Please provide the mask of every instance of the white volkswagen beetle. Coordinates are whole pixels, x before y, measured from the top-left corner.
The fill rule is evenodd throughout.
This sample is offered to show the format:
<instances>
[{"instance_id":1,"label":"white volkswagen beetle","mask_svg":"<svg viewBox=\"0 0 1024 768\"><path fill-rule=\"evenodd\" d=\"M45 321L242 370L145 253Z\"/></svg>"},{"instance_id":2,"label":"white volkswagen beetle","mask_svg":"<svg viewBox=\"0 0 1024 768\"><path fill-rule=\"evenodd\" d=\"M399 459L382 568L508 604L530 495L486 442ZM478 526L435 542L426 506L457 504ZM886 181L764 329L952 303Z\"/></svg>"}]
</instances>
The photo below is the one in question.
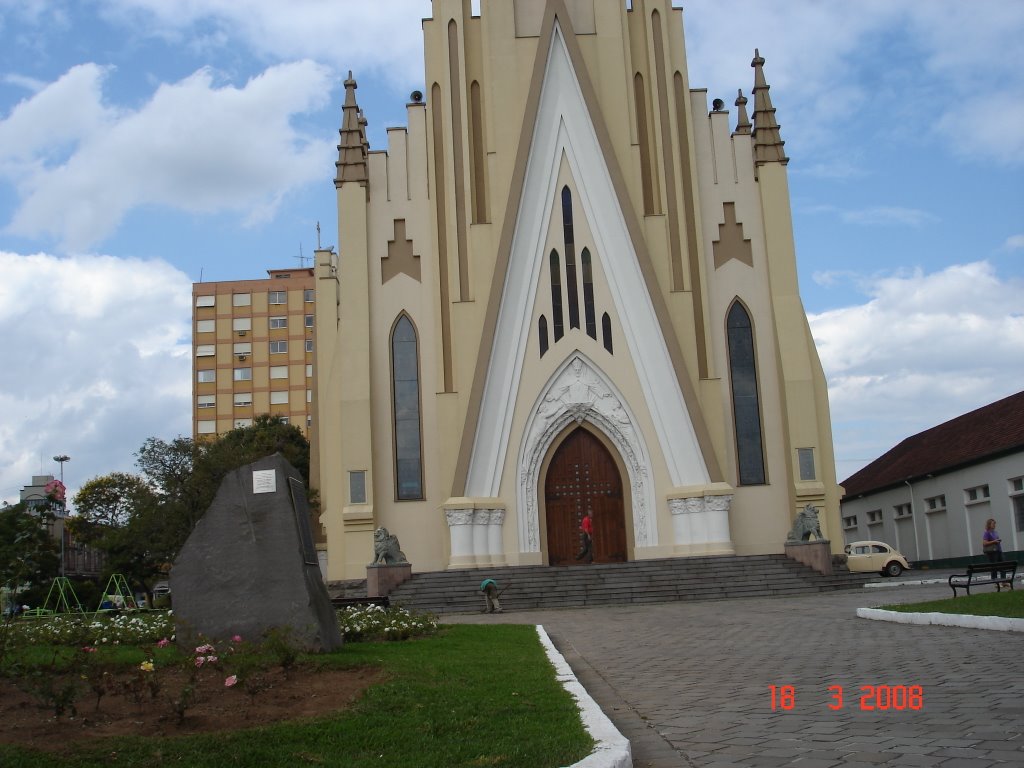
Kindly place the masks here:
<instances>
[{"instance_id":1,"label":"white volkswagen beetle","mask_svg":"<svg viewBox=\"0 0 1024 768\"><path fill-rule=\"evenodd\" d=\"M899 576L903 570L912 568L903 554L882 541L859 541L846 545L847 563L848 569L852 572L878 572L885 576Z\"/></svg>"}]
</instances>

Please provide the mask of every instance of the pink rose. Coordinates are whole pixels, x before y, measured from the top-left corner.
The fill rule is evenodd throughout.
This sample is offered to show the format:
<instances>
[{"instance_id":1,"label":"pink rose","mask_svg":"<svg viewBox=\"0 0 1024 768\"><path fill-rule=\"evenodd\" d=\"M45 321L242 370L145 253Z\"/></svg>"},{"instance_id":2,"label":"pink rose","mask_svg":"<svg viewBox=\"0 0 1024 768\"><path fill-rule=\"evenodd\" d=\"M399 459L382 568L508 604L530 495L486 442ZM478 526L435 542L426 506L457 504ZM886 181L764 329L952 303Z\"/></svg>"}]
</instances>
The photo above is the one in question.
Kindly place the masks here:
<instances>
[{"instance_id":1,"label":"pink rose","mask_svg":"<svg viewBox=\"0 0 1024 768\"><path fill-rule=\"evenodd\" d=\"M235 685L238 681L236 675L231 675L226 678L224 684L225 687L231 687Z\"/></svg>"}]
</instances>

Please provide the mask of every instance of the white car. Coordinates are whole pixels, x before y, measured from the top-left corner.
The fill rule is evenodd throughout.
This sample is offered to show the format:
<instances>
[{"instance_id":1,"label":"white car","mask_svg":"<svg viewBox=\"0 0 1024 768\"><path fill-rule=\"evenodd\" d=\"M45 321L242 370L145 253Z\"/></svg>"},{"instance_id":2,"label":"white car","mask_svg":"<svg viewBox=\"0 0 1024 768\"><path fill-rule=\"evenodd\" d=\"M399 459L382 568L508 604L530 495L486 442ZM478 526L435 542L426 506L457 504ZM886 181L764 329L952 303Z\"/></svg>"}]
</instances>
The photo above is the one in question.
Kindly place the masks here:
<instances>
[{"instance_id":1,"label":"white car","mask_svg":"<svg viewBox=\"0 0 1024 768\"><path fill-rule=\"evenodd\" d=\"M852 572L877 572L885 576L899 576L903 570L912 568L906 558L899 552L884 542L874 541L860 541L849 544L845 547L848 569Z\"/></svg>"}]
</instances>

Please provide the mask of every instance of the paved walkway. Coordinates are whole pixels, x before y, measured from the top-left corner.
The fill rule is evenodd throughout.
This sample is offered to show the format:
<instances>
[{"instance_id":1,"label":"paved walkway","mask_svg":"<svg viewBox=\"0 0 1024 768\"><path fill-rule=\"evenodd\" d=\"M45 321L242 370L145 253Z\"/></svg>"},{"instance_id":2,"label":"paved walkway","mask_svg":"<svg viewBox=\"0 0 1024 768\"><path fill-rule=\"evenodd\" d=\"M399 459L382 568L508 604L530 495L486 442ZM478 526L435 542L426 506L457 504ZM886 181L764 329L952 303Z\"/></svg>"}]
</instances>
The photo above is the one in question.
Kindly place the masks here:
<instances>
[{"instance_id":1,"label":"paved walkway","mask_svg":"<svg viewBox=\"0 0 1024 768\"><path fill-rule=\"evenodd\" d=\"M630 741L636 768L715 768L796 766L800 768L878 768L882 766L940 766L944 768L1024 767L1024 634L932 626L911 626L855 618L856 608L949 597L945 584L854 590L799 597L662 604L444 617L444 622L542 623L589 692ZM903 704L910 686L919 686L924 698L920 709L893 710L892 704ZM889 696L889 709L861 709L862 686L884 686L870 702L880 707ZM832 686L842 686L842 706L834 710ZM782 686L792 686L793 699L782 701ZM774 712L770 686L778 687Z\"/></svg>"}]
</instances>

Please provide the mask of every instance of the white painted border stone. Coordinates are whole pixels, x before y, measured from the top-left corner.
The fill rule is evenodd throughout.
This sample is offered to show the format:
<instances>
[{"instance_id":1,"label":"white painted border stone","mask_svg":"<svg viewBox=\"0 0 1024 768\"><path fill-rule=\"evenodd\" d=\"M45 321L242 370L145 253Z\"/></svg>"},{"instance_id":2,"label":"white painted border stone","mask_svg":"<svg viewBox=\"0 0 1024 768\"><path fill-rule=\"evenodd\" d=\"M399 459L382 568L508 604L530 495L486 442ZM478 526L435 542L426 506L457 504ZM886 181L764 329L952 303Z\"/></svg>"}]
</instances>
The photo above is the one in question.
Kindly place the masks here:
<instances>
[{"instance_id":1,"label":"white painted border stone","mask_svg":"<svg viewBox=\"0 0 1024 768\"><path fill-rule=\"evenodd\" d=\"M989 616L980 616L932 612L914 613L899 612L873 608L857 608L856 615L861 618L907 624L947 626L1002 631L1024 632L1024 619L1019 619Z\"/></svg>"},{"instance_id":2,"label":"white painted border stone","mask_svg":"<svg viewBox=\"0 0 1024 768\"><path fill-rule=\"evenodd\" d=\"M580 683L560 652L556 649L542 625L536 625L538 636L556 673L557 679L577 702L583 724L595 742L594 751L584 759L574 764L569 768L632 768L631 746L629 741L615 726Z\"/></svg>"}]
</instances>

